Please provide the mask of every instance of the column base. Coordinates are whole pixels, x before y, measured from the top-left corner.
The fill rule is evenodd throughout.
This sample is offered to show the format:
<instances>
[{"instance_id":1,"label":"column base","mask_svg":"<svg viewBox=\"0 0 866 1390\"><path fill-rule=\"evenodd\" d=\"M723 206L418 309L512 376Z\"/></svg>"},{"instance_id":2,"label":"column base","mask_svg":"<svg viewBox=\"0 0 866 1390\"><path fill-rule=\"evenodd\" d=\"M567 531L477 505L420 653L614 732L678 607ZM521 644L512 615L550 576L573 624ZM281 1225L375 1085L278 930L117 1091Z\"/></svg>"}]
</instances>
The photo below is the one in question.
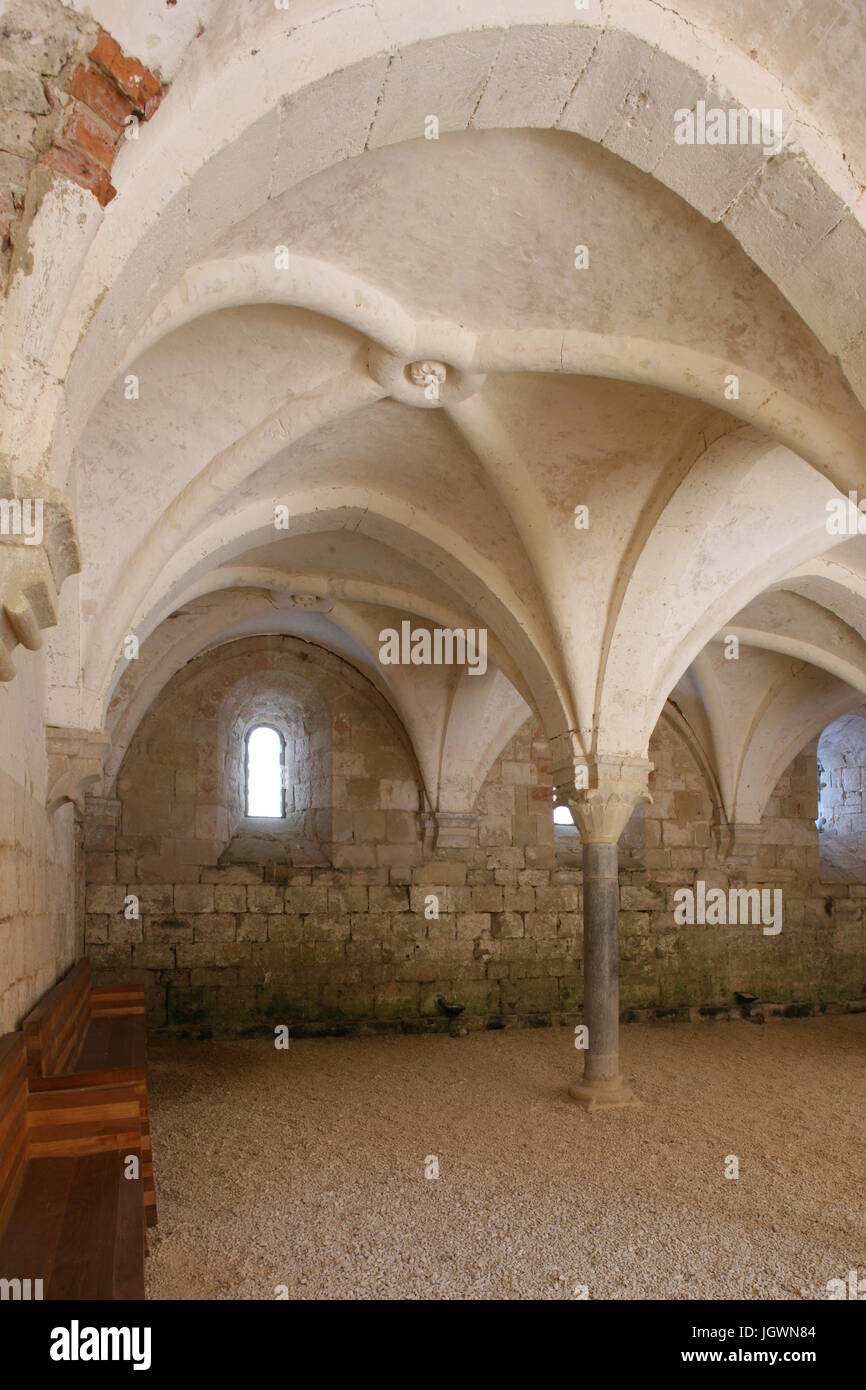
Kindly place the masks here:
<instances>
[{"instance_id":1,"label":"column base","mask_svg":"<svg viewBox=\"0 0 866 1390\"><path fill-rule=\"evenodd\" d=\"M623 1108L640 1106L641 1103L628 1085L623 1082L621 1076L609 1079L587 1080L583 1078L569 1087L569 1096L589 1112L601 1109Z\"/></svg>"}]
</instances>

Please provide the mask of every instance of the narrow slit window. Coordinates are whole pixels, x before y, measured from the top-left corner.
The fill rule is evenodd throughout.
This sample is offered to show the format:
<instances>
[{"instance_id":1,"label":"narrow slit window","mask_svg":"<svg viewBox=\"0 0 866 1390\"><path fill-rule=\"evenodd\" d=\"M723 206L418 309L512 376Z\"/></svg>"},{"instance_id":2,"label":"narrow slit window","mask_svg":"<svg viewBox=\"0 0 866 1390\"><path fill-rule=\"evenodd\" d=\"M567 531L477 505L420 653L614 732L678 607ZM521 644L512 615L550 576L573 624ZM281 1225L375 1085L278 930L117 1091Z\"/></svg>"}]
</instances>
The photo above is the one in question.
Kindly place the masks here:
<instances>
[{"instance_id":1,"label":"narrow slit window","mask_svg":"<svg viewBox=\"0 0 866 1390\"><path fill-rule=\"evenodd\" d=\"M283 783L283 740L278 731L268 726L261 725L251 730L247 738L246 765L246 814L251 817L264 818L282 818L285 814L285 799Z\"/></svg>"}]
</instances>

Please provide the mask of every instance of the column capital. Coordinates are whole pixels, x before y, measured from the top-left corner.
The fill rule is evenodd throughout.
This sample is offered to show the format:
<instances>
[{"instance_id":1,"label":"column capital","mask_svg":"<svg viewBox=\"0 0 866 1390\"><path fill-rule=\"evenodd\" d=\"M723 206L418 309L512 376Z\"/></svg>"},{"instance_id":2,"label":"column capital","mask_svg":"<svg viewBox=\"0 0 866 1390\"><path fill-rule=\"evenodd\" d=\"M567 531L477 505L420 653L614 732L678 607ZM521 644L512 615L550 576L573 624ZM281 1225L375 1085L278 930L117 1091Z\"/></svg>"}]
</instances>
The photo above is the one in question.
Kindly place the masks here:
<instances>
[{"instance_id":1,"label":"column capital","mask_svg":"<svg viewBox=\"0 0 866 1390\"><path fill-rule=\"evenodd\" d=\"M576 753L567 764L554 769L553 778L558 802L567 801L584 843L616 844L636 807L642 801L651 802L647 780L654 765L647 759L630 756L605 755L597 757Z\"/></svg>"}]
</instances>

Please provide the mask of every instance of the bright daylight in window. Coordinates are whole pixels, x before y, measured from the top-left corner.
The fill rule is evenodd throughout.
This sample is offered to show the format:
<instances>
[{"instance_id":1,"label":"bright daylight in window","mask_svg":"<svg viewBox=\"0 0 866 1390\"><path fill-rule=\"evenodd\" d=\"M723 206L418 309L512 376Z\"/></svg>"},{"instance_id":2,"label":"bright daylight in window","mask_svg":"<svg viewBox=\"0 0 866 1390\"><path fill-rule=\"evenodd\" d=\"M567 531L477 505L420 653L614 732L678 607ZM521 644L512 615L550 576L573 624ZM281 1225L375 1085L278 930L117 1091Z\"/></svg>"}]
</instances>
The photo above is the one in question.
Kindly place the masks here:
<instances>
[{"instance_id":1,"label":"bright daylight in window","mask_svg":"<svg viewBox=\"0 0 866 1390\"><path fill-rule=\"evenodd\" d=\"M246 803L248 816L264 818L279 818L283 816L282 762L282 739L277 731L264 725L252 730L248 737L246 771Z\"/></svg>"}]
</instances>

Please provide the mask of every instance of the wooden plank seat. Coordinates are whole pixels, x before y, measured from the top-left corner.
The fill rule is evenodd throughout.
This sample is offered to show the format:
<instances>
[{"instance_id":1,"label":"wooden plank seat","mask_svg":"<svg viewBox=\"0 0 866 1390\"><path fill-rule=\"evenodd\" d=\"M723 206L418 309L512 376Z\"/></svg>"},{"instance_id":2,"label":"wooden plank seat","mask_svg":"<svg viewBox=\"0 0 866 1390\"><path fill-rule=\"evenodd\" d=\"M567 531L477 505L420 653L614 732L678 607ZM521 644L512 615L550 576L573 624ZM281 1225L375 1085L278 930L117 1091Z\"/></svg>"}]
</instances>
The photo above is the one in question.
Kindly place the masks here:
<instances>
[{"instance_id":1,"label":"wooden plank seat","mask_svg":"<svg viewBox=\"0 0 866 1390\"><path fill-rule=\"evenodd\" d=\"M30 1092L123 1084L133 1085L139 1095L143 1175L147 1225L156 1224L157 1213L146 1084L146 1034L144 992L137 986L92 986L88 960L79 961L58 984L53 987L23 1021L22 1031L26 1048Z\"/></svg>"},{"instance_id":2,"label":"wooden plank seat","mask_svg":"<svg viewBox=\"0 0 866 1390\"><path fill-rule=\"evenodd\" d=\"M29 1092L26 1049L21 1032L0 1037L0 1279L3 1298L86 1299L144 1299L145 1216L143 1179L127 1176L131 1155L141 1160L140 1100L133 1084Z\"/></svg>"}]
</instances>

